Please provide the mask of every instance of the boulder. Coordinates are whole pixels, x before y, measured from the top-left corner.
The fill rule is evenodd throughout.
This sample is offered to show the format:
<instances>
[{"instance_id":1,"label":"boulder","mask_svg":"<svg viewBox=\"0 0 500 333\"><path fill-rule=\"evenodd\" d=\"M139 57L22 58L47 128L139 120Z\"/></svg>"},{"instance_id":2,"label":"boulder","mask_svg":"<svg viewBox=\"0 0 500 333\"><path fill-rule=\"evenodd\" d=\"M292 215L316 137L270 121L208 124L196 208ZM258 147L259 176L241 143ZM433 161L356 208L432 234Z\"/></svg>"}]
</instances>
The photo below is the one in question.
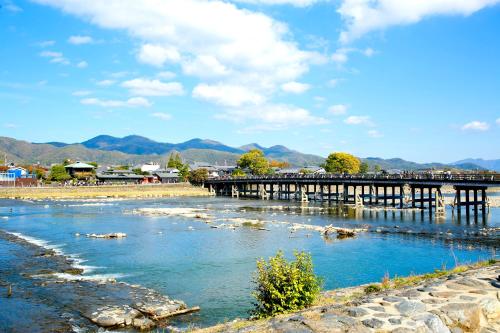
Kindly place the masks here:
<instances>
[{"instance_id":1,"label":"boulder","mask_svg":"<svg viewBox=\"0 0 500 333\"><path fill-rule=\"evenodd\" d=\"M417 323L417 324L421 323L425 325L432 333L450 333L449 329L442 321L437 315L430 313L425 313L418 315L413 317L413 318Z\"/></svg>"},{"instance_id":2,"label":"boulder","mask_svg":"<svg viewBox=\"0 0 500 333\"><path fill-rule=\"evenodd\" d=\"M445 323L449 326L458 326L465 329L469 331L474 331L479 329L482 315L482 311L480 306L476 304L464 303L453 303L442 306L440 309L446 316L451 322Z\"/></svg>"},{"instance_id":3,"label":"boulder","mask_svg":"<svg viewBox=\"0 0 500 333\"><path fill-rule=\"evenodd\" d=\"M416 314L419 312L424 312L426 308L425 304L419 301L409 300L405 300L395 305L396 308L402 315L407 316L411 316Z\"/></svg>"}]
</instances>

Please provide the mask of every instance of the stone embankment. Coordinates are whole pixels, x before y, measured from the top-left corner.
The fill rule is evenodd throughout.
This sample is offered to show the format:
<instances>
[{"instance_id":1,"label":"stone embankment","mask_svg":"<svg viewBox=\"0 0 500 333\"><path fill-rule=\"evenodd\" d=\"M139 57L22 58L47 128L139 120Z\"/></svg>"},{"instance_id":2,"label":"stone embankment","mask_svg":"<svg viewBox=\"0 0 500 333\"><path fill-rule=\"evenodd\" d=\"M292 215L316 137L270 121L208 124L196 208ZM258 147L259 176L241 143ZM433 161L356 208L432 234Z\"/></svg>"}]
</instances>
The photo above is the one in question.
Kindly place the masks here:
<instances>
[{"instance_id":1,"label":"stone embankment","mask_svg":"<svg viewBox=\"0 0 500 333\"><path fill-rule=\"evenodd\" d=\"M329 305L318 306L295 313L258 321L237 321L197 331L201 333L227 332L232 333L290 333L383 332L404 333L409 332L450 333L474 332L489 333L500 332L500 262L489 266L456 273L447 276L426 280L414 286L367 294L363 291L366 287L349 288L328 292L326 296L332 300Z\"/></svg>"},{"instance_id":2,"label":"stone embankment","mask_svg":"<svg viewBox=\"0 0 500 333\"><path fill-rule=\"evenodd\" d=\"M61 187L18 187L14 188L0 187L0 198L9 199L36 200L80 199L85 198L147 198L166 197L189 196L209 196L210 194L206 188L198 187L180 183L182 184L166 184L144 185L120 185L98 186L87 186L77 187L73 186Z\"/></svg>"}]
</instances>

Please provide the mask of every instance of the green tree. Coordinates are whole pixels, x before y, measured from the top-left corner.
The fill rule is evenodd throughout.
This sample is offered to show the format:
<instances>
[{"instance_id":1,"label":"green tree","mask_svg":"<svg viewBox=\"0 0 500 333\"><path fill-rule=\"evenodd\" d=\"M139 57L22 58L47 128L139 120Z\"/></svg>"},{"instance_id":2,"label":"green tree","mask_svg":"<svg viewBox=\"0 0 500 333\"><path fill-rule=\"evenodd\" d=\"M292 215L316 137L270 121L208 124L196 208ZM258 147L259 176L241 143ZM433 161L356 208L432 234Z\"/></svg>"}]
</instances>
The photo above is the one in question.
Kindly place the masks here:
<instances>
[{"instance_id":1,"label":"green tree","mask_svg":"<svg viewBox=\"0 0 500 333\"><path fill-rule=\"evenodd\" d=\"M360 172L360 166L361 162L358 158L348 153L337 152L329 155L326 160L323 166L326 171L332 173L345 173L354 174Z\"/></svg>"},{"instance_id":2,"label":"green tree","mask_svg":"<svg viewBox=\"0 0 500 333\"><path fill-rule=\"evenodd\" d=\"M178 168L177 168L179 171L179 176L182 181L188 181L190 172L188 164L180 164L182 165Z\"/></svg>"},{"instance_id":3,"label":"green tree","mask_svg":"<svg viewBox=\"0 0 500 333\"><path fill-rule=\"evenodd\" d=\"M283 313L299 310L311 305L320 293L322 282L314 273L311 255L304 252L294 252L295 260L289 262L285 259L282 251L278 251L277 256L269 258L268 263L263 259L257 260L257 269L253 280L256 285L253 295L257 301L253 313L257 317L261 318Z\"/></svg>"},{"instance_id":4,"label":"green tree","mask_svg":"<svg viewBox=\"0 0 500 333\"><path fill-rule=\"evenodd\" d=\"M313 172L312 170L304 168L303 168L299 170L299 173L304 174L312 174Z\"/></svg>"},{"instance_id":5,"label":"green tree","mask_svg":"<svg viewBox=\"0 0 500 333\"><path fill-rule=\"evenodd\" d=\"M168 160L167 165L168 168L176 168L180 170L180 169L183 165L181 157L179 153L171 153Z\"/></svg>"},{"instance_id":6,"label":"green tree","mask_svg":"<svg viewBox=\"0 0 500 333\"><path fill-rule=\"evenodd\" d=\"M243 170L239 169L235 169L232 173L232 176L235 177L245 177L246 175L246 174Z\"/></svg>"},{"instance_id":7,"label":"green tree","mask_svg":"<svg viewBox=\"0 0 500 333\"><path fill-rule=\"evenodd\" d=\"M61 181L65 181L71 179L71 176L67 173L65 168L64 165L55 165L51 167L50 174L50 180L59 182Z\"/></svg>"},{"instance_id":8,"label":"green tree","mask_svg":"<svg viewBox=\"0 0 500 333\"><path fill-rule=\"evenodd\" d=\"M369 167L368 163L364 162L363 161L360 165L359 173L364 174L365 174L369 171Z\"/></svg>"},{"instance_id":9,"label":"green tree","mask_svg":"<svg viewBox=\"0 0 500 333\"><path fill-rule=\"evenodd\" d=\"M373 168L374 172L378 173L382 170L381 169L380 165L375 165Z\"/></svg>"},{"instance_id":10,"label":"green tree","mask_svg":"<svg viewBox=\"0 0 500 333\"><path fill-rule=\"evenodd\" d=\"M206 169L201 168L199 169L198 169L190 171L189 176L189 182L194 185L199 185L203 184L207 179L208 181L208 170Z\"/></svg>"},{"instance_id":11,"label":"green tree","mask_svg":"<svg viewBox=\"0 0 500 333\"><path fill-rule=\"evenodd\" d=\"M269 173L270 168L268 160L264 157L264 153L258 149L254 149L240 156L239 160L237 162L238 167L241 169L246 169L246 168L250 169L251 173L255 175L263 175Z\"/></svg>"}]
</instances>

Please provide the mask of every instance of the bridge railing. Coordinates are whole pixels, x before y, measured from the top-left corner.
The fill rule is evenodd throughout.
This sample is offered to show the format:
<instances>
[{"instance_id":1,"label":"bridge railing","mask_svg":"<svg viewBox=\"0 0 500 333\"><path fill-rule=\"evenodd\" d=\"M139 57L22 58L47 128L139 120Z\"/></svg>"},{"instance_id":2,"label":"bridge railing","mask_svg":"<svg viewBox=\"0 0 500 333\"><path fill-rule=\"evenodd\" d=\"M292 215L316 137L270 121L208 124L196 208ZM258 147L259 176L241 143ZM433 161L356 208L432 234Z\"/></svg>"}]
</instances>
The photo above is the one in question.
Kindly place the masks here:
<instances>
[{"instance_id":1,"label":"bridge railing","mask_svg":"<svg viewBox=\"0 0 500 333\"><path fill-rule=\"evenodd\" d=\"M256 176L235 177L229 176L223 176L212 179L215 180L282 180L286 179L295 180L356 180L399 181L403 180L414 181L424 180L425 181L455 182L500 182L500 174L434 174L430 173L420 174L388 174L384 175L380 174L341 174L327 173L325 174L279 174Z\"/></svg>"}]
</instances>

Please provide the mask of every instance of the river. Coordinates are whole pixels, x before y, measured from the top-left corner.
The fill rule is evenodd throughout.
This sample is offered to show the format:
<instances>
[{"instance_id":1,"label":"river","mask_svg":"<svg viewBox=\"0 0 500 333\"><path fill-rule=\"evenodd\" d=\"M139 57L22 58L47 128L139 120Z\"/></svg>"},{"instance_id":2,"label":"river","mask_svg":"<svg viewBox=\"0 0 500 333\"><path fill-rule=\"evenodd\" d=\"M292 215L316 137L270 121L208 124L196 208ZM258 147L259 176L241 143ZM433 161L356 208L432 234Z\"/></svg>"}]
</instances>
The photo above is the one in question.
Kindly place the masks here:
<instances>
[{"instance_id":1,"label":"river","mask_svg":"<svg viewBox=\"0 0 500 333\"><path fill-rule=\"evenodd\" d=\"M428 212L340 209L311 203L306 206L289 201L265 201L209 197L211 198L175 198L140 200L113 200L107 199L60 201L26 201L0 200L0 229L8 232L30 237L33 242L56 248L63 253L78 259L85 269L85 276L97 278L114 277L118 280L151 288L171 297L185 301L190 306L200 305L201 311L177 320L176 325L189 325L206 326L238 317L246 317L252 306L252 274L255 269L256 258L272 256L281 248L289 258L295 250L305 250L312 254L316 273L324 278L325 289L330 289L380 281L384 275L399 276L427 272L444 267L491 258L500 244L497 232L488 243L450 241L450 235L470 234L486 227L491 228L500 227L500 209L492 208L485 220L474 221L458 220L449 209L443 219L429 218ZM325 226L331 224L342 227L369 227L370 231L348 239L324 238L318 232L307 230L290 231L290 223L296 223ZM175 215L164 216L139 214L134 211L141 208L197 208L209 217L204 219ZM125 232L128 237L121 239L95 239L84 237L89 233L108 233ZM235 221L260 220L259 229L254 226L228 227ZM17 277L0 269L0 279L14 284ZM9 245L3 242L0 247L3 260L10 261ZM9 324L0 320L0 331L13 323L11 318ZM57 305L53 305L49 311L58 312Z\"/></svg>"}]
</instances>

